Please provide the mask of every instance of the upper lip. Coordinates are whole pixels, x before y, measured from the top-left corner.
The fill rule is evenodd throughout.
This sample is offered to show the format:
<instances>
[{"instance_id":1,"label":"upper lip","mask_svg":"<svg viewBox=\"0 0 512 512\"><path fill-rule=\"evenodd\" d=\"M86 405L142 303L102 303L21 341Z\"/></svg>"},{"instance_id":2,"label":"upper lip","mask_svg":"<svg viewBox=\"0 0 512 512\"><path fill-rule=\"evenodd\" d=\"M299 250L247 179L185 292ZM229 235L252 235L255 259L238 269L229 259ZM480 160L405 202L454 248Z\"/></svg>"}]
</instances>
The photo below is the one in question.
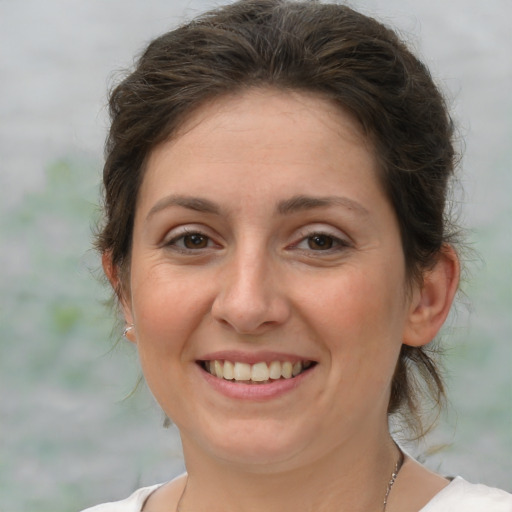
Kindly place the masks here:
<instances>
[{"instance_id":1,"label":"upper lip","mask_svg":"<svg viewBox=\"0 0 512 512\"><path fill-rule=\"evenodd\" d=\"M206 354L201 356L197 361L202 361L225 360L233 362L240 362L250 364L255 364L260 362L271 363L272 361L287 362L295 363L301 361L310 361L315 362L314 359L295 354L270 351L249 352L233 350L227 350L223 351L218 351Z\"/></svg>"}]
</instances>

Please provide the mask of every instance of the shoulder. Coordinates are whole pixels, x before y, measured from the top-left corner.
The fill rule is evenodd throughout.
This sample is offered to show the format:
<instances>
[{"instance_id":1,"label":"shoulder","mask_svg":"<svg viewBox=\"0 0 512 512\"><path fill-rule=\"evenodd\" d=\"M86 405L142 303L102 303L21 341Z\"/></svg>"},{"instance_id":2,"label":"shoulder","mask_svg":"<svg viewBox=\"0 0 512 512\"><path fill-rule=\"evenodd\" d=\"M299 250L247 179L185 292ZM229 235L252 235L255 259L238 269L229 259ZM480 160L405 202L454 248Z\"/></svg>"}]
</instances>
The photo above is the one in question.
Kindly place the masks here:
<instances>
[{"instance_id":1,"label":"shoulder","mask_svg":"<svg viewBox=\"0 0 512 512\"><path fill-rule=\"evenodd\" d=\"M152 493L162 485L160 484L139 489L127 498L121 501L107 503L101 504L84 510L81 512L141 512L143 506L145 502Z\"/></svg>"},{"instance_id":2,"label":"shoulder","mask_svg":"<svg viewBox=\"0 0 512 512\"><path fill-rule=\"evenodd\" d=\"M512 495L502 490L485 486L481 484L472 484L466 481L462 477L457 477L446 487L435 496L420 512L512 512Z\"/></svg>"}]
</instances>

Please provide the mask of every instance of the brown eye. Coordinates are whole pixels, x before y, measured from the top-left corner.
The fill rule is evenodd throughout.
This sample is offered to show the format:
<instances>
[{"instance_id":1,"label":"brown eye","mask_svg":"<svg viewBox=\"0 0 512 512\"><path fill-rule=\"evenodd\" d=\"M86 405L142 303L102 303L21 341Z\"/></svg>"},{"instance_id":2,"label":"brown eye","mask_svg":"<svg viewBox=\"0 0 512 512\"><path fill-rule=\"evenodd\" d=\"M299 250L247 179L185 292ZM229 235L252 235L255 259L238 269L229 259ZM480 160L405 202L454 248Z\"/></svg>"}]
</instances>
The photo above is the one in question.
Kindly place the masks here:
<instances>
[{"instance_id":1,"label":"brown eye","mask_svg":"<svg viewBox=\"0 0 512 512\"><path fill-rule=\"evenodd\" d=\"M320 234L315 235L311 236L307 239L309 249L316 250L328 250L332 248L334 244L334 240L331 236Z\"/></svg>"},{"instance_id":2,"label":"brown eye","mask_svg":"<svg viewBox=\"0 0 512 512\"><path fill-rule=\"evenodd\" d=\"M182 237L184 247L188 249L202 249L208 246L209 239L207 236L197 233L193 233L191 234L187 234Z\"/></svg>"}]
</instances>

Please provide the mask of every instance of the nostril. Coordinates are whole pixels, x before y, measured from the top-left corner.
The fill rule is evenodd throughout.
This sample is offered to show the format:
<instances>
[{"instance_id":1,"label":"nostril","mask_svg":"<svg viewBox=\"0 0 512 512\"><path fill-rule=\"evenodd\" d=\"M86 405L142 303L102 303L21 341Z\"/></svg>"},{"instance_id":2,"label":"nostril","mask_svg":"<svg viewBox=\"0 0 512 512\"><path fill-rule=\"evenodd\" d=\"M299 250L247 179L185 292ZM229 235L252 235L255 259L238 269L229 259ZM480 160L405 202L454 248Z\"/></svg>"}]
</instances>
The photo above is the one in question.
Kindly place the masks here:
<instances>
[{"instance_id":1,"label":"nostril","mask_svg":"<svg viewBox=\"0 0 512 512\"><path fill-rule=\"evenodd\" d=\"M267 303L258 303L255 301L246 305L242 302L236 303L218 300L213 306L211 312L213 317L217 322L225 327L229 327L239 334L260 334L265 331L283 324L289 318L289 308L284 304L278 304L280 299L273 301L271 300Z\"/></svg>"}]
</instances>

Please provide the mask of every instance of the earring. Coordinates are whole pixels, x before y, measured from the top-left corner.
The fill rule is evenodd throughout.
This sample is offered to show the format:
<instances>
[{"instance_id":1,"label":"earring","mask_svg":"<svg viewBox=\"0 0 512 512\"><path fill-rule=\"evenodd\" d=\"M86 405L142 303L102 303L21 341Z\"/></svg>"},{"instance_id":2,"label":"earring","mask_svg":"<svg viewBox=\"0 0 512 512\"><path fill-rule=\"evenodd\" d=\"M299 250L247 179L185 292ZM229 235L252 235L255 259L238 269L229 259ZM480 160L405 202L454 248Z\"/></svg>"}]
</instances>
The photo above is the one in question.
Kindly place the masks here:
<instances>
[{"instance_id":1,"label":"earring","mask_svg":"<svg viewBox=\"0 0 512 512\"><path fill-rule=\"evenodd\" d=\"M134 329L134 324L130 324L124 329L123 334L122 334L124 338L128 339L128 333Z\"/></svg>"}]
</instances>

